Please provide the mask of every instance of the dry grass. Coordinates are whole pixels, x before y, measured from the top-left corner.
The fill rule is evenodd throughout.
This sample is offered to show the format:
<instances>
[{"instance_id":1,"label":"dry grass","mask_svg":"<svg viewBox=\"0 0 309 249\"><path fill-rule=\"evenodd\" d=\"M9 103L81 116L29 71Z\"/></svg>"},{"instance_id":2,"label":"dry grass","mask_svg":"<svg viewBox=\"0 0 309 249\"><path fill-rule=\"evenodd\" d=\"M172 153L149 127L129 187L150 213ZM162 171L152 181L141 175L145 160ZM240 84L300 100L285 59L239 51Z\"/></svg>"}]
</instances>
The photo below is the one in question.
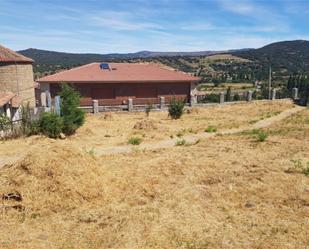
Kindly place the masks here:
<instances>
[{"instance_id":1,"label":"dry grass","mask_svg":"<svg viewBox=\"0 0 309 249\"><path fill-rule=\"evenodd\" d=\"M214 54L216 55L211 55L206 57L206 60L211 62L216 61L233 61L241 63L242 62L249 62L251 61L240 57L239 57L229 54Z\"/></svg>"},{"instance_id":2,"label":"dry grass","mask_svg":"<svg viewBox=\"0 0 309 249\"><path fill-rule=\"evenodd\" d=\"M288 171L295 166L292 160L298 160L304 163L308 162L309 154L309 109L265 130L270 136L267 141L258 144L250 135L242 134L215 137L190 146L178 146L164 150L98 157L84 150L75 151L76 141L86 135L85 129L92 129L88 124L81 130L77 136L65 141L55 141L38 137L29 149L29 154L16 164L0 169L0 194L17 191L23 196L22 202L2 201L4 206L22 205L25 211L18 211L12 208L3 209L0 219L0 247L9 248L191 248L307 248L309 241L309 205L308 190L309 178L299 172ZM215 109L227 115L226 119L217 116L217 127L231 125L223 123L222 119L241 124L266 112L276 112L288 106L252 104L249 109L255 114L246 117L243 106L231 106ZM125 116L132 128L142 114L112 114L112 121L105 121L119 125L122 132L121 122ZM196 123L199 116L203 117L209 110L201 110L185 115L183 120L174 122L175 126L189 129L193 123L185 118L191 114ZM164 113L151 113L151 119L159 121L160 114L164 119ZM89 117L88 120L100 123L99 118ZM168 128L173 121L162 119ZM11 148L10 142L6 142L1 148ZM234 121L235 113L243 114ZM20 144L30 142L26 140L19 140ZM214 122L216 118L206 116ZM104 122L101 132L106 130ZM110 132L117 129L110 127ZM162 131L158 128L157 133Z\"/></svg>"}]
</instances>

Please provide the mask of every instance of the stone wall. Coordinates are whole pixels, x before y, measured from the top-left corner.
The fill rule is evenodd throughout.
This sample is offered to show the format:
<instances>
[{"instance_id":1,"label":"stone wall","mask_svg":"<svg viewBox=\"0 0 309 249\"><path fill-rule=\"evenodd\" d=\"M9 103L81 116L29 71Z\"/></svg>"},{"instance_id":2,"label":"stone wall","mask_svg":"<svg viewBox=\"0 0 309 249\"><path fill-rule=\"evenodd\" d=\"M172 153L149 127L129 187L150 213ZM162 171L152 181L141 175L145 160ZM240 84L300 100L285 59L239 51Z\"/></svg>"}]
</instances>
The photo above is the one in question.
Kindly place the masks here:
<instances>
[{"instance_id":1,"label":"stone wall","mask_svg":"<svg viewBox=\"0 0 309 249\"><path fill-rule=\"evenodd\" d=\"M35 106L34 82L33 75L33 71L32 64L26 64L19 63L15 64L0 64L0 91L10 91L19 95L24 103L29 102L31 107Z\"/></svg>"}]
</instances>

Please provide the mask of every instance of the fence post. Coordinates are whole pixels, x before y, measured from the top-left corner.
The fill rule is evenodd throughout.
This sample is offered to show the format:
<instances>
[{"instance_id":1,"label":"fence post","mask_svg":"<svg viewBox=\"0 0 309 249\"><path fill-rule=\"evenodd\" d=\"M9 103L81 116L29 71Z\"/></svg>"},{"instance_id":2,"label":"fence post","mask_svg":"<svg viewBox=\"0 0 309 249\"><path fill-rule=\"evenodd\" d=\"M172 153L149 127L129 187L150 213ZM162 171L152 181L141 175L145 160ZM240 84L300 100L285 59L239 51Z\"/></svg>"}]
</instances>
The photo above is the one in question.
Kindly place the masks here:
<instances>
[{"instance_id":1,"label":"fence post","mask_svg":"<svg viewBox=\"0 0 309 249\"><path fill-rule=\"evenodd\" d=\"M46 96L47 100L47 105L45 106L50 107L52 106L51 99L51 95L49 91L45 91Z\"/></svg>"},{"instance_id":2,"label":"fence post","mask_svg":"<svg viewBox=\"0 0 309 249\"><path fill-rule=\"evenodd\" d=\"M99 105L98 100L94 100L92 101L93 107L93 113L95 114L99 113Z\"/></svg>"},{"instance_id":3,"label":"fence post","mask_svg":"<svg viewBox=\"0 0 309 249\"><path fill-rule=\"evenodd\" d=\"M225 95L224 97L224 92L220 92L219 97L219 103L222 104L224 103L224 99Z\"/></svg>"},{"instance_id":4,"label":"fence post","mask_svg":"<svg viewBox=\"0 0 309 249\"><path fill-rule=\"evenodd\" d=\"M55 113L59 115L60 115L61 110L60 109L61 104L60 100L61 102L60 96L55 96L54 100L55 108Z\"/></svg>"},{"instance_id":5,"label":"fence post","mask_svg":"<svg viewBox=\"0 0 309 249\"><path fill-rule=\"evenodd\" d=\"M292 91L292 99L294 100L298 99L298 88L293 88Z\"/></svg>"},{"instance_id":6,"label":"fence post","mask_svg":"<svg viewBox=\"0 0 309 249\"><path fill-rule=\"evenodd\" d=\"M252 95L253 93L250 89L247 93L247 97L246 95L247 98L246 98L248 102L252 101Z\"/></svg>"},{"instance_id":7,"label":"fence post","mask_svg":"<svg viewBox=\"0 0 309 249\"><path fill-rule=\"evenodd\" d=\"M41 105L42 107L46 107L47 102L46 99L46 93L45 92L41 92Z\"/></svg>"},{"instance_id":8,"label":"fence post","mask_svg":"<svg viewBox=\"0 0 309 249\"><path fill-rule=\"evenodd\" d=\"M128 101L128 110L129 112L133 111L133 99L129 98Z\"/></svg>"},{"instance_id":9,"label":"fence post","mask_svg":"<svg viewBox=\"0 0 309 249\"><path fill-rule=\"evenodd\" d=\"M193 105L197 104L197 96L195 95L191 95L190 98L190 106L195 106Z\"/></svg>"},{"instance_id":10,"label":"fence post","mask_svg":"<svg viewBox=\"0 0 309 249\"><path fill-rule=\"evenodd\" d=\"M275 100L276 98L276 89L272 89L271 96L271 100Z\"/></svg>"},{"instance_id":11,"label":"fence post","mask_svg":"<svg viewBox=\"0 0 309 249\"><path fill-rule=\"evenodd\" d=\"M164 109L165 107L165 97L161 96L160 99L160 109Z\"/></svg>"}]
</instances>

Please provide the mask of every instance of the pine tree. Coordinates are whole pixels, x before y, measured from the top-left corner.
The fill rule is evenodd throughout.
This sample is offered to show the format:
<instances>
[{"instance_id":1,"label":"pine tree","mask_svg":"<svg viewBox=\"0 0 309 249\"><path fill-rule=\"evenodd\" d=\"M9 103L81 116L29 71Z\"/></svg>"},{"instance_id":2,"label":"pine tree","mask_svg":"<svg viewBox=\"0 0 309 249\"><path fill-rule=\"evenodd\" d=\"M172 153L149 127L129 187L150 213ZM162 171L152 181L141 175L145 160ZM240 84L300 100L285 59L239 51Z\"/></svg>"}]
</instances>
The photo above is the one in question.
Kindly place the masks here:
<instances>
[{"instance_id":1,"label":"pine tree","mask_svg":"<svg viewBox=\"0 0 309 249\"><path fill-rule=\"evenodd\" d=\"M85 119L85 115L84 111L78 108L80 104L80 97L79 93L74 90L73 88L66 84L61 84L61 90L60 94L61 100L61 115L63 118L63 132L68 135L74 134L77 128L78 128L83 124Z\"/></svg>"}]
</instances>

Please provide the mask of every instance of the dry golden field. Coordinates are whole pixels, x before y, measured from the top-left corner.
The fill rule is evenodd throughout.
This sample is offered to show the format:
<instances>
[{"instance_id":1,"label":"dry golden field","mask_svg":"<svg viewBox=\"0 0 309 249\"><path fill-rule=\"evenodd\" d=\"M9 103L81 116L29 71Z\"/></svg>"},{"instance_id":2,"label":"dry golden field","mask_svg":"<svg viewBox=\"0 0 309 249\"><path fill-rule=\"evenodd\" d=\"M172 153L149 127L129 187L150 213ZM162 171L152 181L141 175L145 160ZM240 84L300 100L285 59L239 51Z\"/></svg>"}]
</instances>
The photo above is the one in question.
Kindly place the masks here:
<instances>
[{"instance_id":1,"label":"dry golden field","mask_svg":"<svg viewBox=\"0 0 309 249\"><path fill-rule=\"evenodd\" d=\"M197 249L206 248L309 248L309 177L309 123L309 108L262 129L269 136L264 142L258 142L255 131L242 132L230 135L219 135L205 139L201 139L198 143L162 149L104 156L100 156L95 150L99 147L124 145L131 136L142 136L143 143L151 143L174 136L190 133L203 132L210 124L220 130L250 126L261 120L273 117L283 111L294 107L288 101L276 101L224 106L205 109L194 109L180 120L175 121L168 119L166 112L152 112L147 119L144 113L117 113L88 116L86 124L72 137L62 140L47 139L39 136L3 142L0 146L0 158L15 158L15 162L0 169L0 195L17 192L21 194L23 201L2 200L0 219L0 248L171 248ZM142 119L142 124L134 127ZM18 156L11 151L16 149Z\"/></svg>"}]
</instances>

